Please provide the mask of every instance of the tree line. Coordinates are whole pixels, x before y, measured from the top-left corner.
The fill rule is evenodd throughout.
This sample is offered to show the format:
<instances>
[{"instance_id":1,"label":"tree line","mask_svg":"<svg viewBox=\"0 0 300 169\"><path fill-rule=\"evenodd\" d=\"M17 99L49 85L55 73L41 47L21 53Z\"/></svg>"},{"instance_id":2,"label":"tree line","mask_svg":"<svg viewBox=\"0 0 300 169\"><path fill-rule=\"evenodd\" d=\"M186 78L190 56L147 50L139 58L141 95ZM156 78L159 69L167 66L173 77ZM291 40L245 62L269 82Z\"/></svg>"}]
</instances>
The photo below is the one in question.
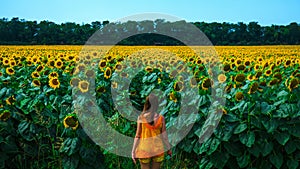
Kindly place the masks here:
<instances>
[{"instance_id":1,"label":"tree line","mask_svg":"<svg viewBox=\"0 0 300 169\"><path fill-rule=\"evenodd\" d=\"M11 19L4 18L0 19L0 44L5 45L13 44L22 45L53 45L57 44L76 45L83 45L96 31L100 30L99 38L113 39L119 35L127 37L114 44L123 45L183 45L184 43L172 37L154 33L160 29L173 35L180 33L180 25L185 25L186 21L179 21L171 22L160 19L153 21L148 20L142 21L129 21L122 23L111 23L108 21L95 21L91 23L79 24L72 22L67 22L59 24L49 21L43 21L39 22L35 21L28 21L15 17ZM261 26L256 22L242 23L244 22L232 23L225 22L221 23L215 22L210 23L202 22L189 22L201 30L209 39L213 45L295 45L300 44L300 25L294 21L288 25L281 25ZM185 35L187 40L195 38L192 33ZM125 36L133 34L135 36Z\"/></svg>"}]
</instances>

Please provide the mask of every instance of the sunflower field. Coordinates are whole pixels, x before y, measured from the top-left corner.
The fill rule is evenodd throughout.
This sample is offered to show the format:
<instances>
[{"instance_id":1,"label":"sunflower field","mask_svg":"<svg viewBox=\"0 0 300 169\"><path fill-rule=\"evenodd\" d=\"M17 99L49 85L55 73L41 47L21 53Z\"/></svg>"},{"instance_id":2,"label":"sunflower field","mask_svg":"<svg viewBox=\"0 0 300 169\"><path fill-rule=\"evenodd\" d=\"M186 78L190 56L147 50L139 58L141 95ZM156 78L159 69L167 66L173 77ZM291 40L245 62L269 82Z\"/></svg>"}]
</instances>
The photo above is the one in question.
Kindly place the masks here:
<instances>
[{"instance_id":1,"label":"sunflower field","mask_svg":"<svg viewBox=\"0 0 300 169\"><path fill-rule=\"evenodd\" d=\"M80 123L81 115L74 106L74 92L79 97L88 93L94 93L97 105L109 125L118 132L134 138L136 127L136 122L125 118L116 108L113 98L113 91L119 89L123 85L112 80L118 73L125 80L131 75L127 73L142 64L147 65L143 70L136 72L125 95L128 95L133 106L138 110L142 110L144 98L153 90L160 89L163 93L161 98L165 98L164 107L160 113L166 117L167 129L172 124L182 106L180 102L184 95L183 90L188 86L198 91L199 106L198 117L190 131L173 149L174 156L163 161L162 168L266 168L285 168L294 169L299 168L300 150L300 46L215 46L218 58L204 58L198 55L184 47L172 46L155 46L150 59L136 58L133 54L140 50L148 49L150 46L117 46L112 48L102 57L103 53L91 52L80 55L83 46L0 46L0 168L64 168L68 169L95 168L138 168L140 164L134 165L131 158L118 156L96 144L85 131L83 127L95 125L96 118L90 119L90 123ZM199 139L201 129L209 112L212 88L218 85L223 86L225 103L220 108L222 117L212 134L207 140L200 144ZM166 65L156 64L156 60L165 60L171 65L176 65L176 71L187 69L192 72L193 78L187 78L183 76L175 76L177 72L162 68ZM215 80L210 77L215 72L206 66L209 61L220 69ZM171 51L177 58L173 59L165 58L159 50ZM88 115L91 102L86 102L81 109ZM97 137L107 137L104 133L99 132ZM195 98L190 98L190 103ZM180 66L185 63L186 67Z\"/></svg>"}]
</instances>

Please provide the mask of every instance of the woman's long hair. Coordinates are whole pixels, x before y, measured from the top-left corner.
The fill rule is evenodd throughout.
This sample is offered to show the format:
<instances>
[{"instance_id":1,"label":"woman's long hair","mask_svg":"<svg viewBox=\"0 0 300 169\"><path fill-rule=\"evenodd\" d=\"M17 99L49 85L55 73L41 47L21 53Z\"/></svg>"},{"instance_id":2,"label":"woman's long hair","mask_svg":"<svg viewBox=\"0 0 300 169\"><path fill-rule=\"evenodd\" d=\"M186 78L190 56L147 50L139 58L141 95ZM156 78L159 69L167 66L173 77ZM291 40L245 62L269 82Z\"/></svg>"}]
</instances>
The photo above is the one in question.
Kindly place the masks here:
<instances>
[{"instance_id":1,"label":"woman's long hair","mask_svg":"<svg viewBox=\"0 0 300 169\"><path fill-rule=\"evenodd\" d=\"M154 116L158 109L158 97L156 95L152 94L150 94L150 95L146 97L146 99L143 110L142 115L145 113L150 112L150 118L147 118L148 123L152 125L153 125L154 121Z\"/></svg>"}]
</instances>

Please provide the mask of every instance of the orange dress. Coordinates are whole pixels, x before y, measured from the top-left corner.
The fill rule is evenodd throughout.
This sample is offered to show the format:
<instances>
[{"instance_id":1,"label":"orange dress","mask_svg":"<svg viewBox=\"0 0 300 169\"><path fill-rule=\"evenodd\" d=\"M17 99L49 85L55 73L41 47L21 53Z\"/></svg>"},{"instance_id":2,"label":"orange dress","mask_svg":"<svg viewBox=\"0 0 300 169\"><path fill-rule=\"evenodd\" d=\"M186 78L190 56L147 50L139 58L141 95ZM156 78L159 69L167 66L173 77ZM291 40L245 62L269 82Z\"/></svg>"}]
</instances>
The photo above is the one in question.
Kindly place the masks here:
<instances>
[{"instance_id":1,"label":"orange dress","mask_svg":"<svg viewBox=\"0 0 300 169\"><path fill-rule=\"evenodd\" d=\"M160 156L164 154L164 145L162 139L162 134L161 134L163 122L163 116L159 115L159 116L155 124L154 125L150 125L142 115L141 118L142 122L141 124L142 128L141 137L138 145L136 151L136 157L139 158L148 158L156 156Z\"/></svg>"}]
</instances>

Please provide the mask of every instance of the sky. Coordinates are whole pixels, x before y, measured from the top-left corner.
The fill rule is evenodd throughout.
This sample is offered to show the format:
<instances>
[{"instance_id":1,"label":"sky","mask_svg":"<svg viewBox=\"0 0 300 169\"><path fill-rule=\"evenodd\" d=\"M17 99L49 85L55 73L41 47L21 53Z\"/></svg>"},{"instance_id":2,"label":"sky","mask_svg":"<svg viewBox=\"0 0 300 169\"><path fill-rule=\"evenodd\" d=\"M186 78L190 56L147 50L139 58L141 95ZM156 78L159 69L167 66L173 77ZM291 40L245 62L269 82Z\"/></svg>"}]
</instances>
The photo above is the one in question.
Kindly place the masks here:
<instances>
[{"instance_id":1,"label":"sky","mask_svg":"<svg viewBox=\"0 0 300 169\"><path fill-rule=\"evenodd\" d=\"M0 11L0 18L6 18L19 17L20 19L41 21L45 20L54 22L58 24L68 22L75 22L79 24L90 23L94 21L101 21L108 20L111 22L118 21L125 17L146 13L159 13L176 17L180 20L185 20L188 22L204 21L209 23L216 22L222 23L223 22L235 23L240 22L248 23L254 21L264 26L269 26L273 24L278 25L287 25L292 22L300 23L300 0L189 0L126 0L112 0L108 1L96 0L5 0L1 2ZM142 16L153 16L150 14Z\"/></svg>"}]
</instances>

